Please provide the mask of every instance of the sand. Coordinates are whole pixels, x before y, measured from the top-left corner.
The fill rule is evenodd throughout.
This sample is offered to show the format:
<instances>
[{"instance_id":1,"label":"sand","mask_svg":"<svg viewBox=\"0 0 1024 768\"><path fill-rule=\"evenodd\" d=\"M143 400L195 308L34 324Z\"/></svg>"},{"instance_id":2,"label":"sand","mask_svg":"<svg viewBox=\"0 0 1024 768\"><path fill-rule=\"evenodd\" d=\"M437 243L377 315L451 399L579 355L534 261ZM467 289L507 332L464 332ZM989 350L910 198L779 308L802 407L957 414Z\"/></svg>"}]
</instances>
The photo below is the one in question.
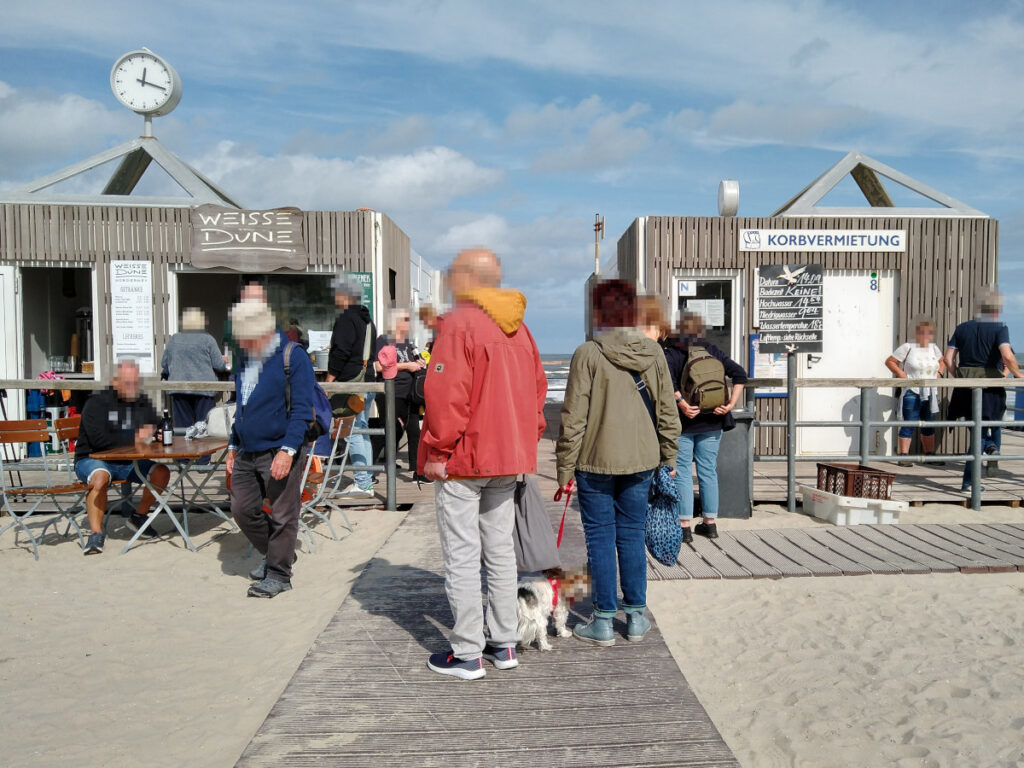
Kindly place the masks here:
<instances>
[{"instance_id":1,"label":"sand","mask_svg":"<svg viewBox=\"0 0 1024 768\"><path fill-rule=\"evenodd\" d=\"M368 510L350 512L356 530L339 542L315 535L316 553L301 553L293 575L294 590L271 600L247 599L248 570L258 562L256 555L246 558L247 542L241 533L224 534L226 523L212 530L210 518L201 515L190 518L206 532L194 537L201 550L193 555L175 538L148 542L122 557L118 553L129 531L112 529L104 554L84 557L74 541L41 547L38 563L25 548L14 549L10 531L0 539L0 556L5 582L0 600L0 764L7 766L232 766L264 719L318 634L337 610L363 566L403 519L405 513Z\"/></svg>"},{"instance_id":2,"label":"sand","mask_svg":"<svg viewBox=\"0 0 1024 768\"><path fill-rule=\"evenodd\" d=\"M744 581L651 582L648 601L679 665L743 767L818 766L861 768L868 766L1023 766L1024 758L1024 573L979 575L943 574L903 576L873 576ZM781 508L760 508L750 521L721 521L722 529L819 524ZM964 522L964 508L936 505L910 509L904 522ZM971 516L976 522L1022 522L1021 509L987 507Z\"/></svg>"}]
</instances>

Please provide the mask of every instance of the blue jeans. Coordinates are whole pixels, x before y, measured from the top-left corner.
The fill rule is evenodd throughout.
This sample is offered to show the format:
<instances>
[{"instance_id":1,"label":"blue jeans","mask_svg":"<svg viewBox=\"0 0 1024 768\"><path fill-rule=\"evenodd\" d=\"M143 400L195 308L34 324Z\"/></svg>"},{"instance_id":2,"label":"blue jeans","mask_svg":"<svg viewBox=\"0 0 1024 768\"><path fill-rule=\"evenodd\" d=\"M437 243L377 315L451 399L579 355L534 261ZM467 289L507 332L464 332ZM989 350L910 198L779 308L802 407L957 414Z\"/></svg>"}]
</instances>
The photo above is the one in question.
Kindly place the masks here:
<instances>
[{"instance_id":1,"label":"blue jeans","mask_svg":"<svg viewBox=\"0 0 1024 768\"><path fill-rule=\"evenodd\" d=\"M907 421L934 421L934 416L931 409L931 400L924 401L919 394L906 390L902 396L902 420ZM907 439L912 438L914 433L914 427L904 426L899 429L898 437ZM935 434L934 428L928 427L921 427L921 436L931 436Z\"/></svg>"},{"instance_id":2,"label":"blue jeans","mask_svg":"<svg viewBox=\"0 0 1024 768\"><path fill-rule=\"evenodd\" d=\"M370 436L362 434L353 434L346 438L349 449L349 465L353 467L370 465L372 461L372 452ZM352 429L367 429L369 416L375 393L367 393L365 397L365 405L363 411L355 416ZM362 489L372 488L373 482L373 473L368 471L353 471L353 478L357 486Z\"/></svg>"},{"instance_id":3,"label":"blue jeans","mask_svg":"<svg viewBox=\"0 0 1024 768\"><path fill-rule=\"evenodd\" d=\"M626 475L610 475L576 471L578 496L587 547L595 616L613 616L618 610L618 586L621 579L624 610L646 608L647 567L644 540L649 489L654 470Z\"/></svg>"},{"instance_id":4,"label":"blue jeans","mask_svg":"<svg viewBox=\"0 0 1024 768\"><path fill-rule=\"evenodd\" d=\"M678 447L675 482L680 495L679 520L692 520L694 513L694 500L691 464L696 461L703 517L707 519L717 519L719 508L719 495L717 471L717 461L722 433L722 429L709 432L686 434L681 434L678 439Z\"/></svg>"}]
</instances>

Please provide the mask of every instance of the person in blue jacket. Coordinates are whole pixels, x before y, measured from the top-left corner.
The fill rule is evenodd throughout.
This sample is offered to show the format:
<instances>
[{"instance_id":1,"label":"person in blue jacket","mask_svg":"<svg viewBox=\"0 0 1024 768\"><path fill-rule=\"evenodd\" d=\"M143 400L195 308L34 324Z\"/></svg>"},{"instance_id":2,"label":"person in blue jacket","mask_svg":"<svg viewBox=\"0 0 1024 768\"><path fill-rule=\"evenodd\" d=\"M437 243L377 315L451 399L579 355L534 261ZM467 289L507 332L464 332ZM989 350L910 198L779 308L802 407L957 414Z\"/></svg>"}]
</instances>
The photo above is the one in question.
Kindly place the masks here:
<instances>
[{"instance_id":1,"label":"person in blue jacket","mask_svg":"<svg viewBox=\"0 0 1024 768\"><path fill-rule=\"evenodd\" d=\"M231 318L233 332L245 354L245 361L234 374L237 402L226 463L231 482L230 498L232 515L245 535L265 559L249 576L255 582L248 590L248 596L270 598L290 589L301 502L301 478L307 443L307 429L313 418L313 370L308 354L294 344L289 355L289 373L286 381L283 353L291 342L277 329L273 313L263 300L244 300L232 307ZM270 513L263 512L264 500L269 501Z\"/></svg>"}]
</instances>

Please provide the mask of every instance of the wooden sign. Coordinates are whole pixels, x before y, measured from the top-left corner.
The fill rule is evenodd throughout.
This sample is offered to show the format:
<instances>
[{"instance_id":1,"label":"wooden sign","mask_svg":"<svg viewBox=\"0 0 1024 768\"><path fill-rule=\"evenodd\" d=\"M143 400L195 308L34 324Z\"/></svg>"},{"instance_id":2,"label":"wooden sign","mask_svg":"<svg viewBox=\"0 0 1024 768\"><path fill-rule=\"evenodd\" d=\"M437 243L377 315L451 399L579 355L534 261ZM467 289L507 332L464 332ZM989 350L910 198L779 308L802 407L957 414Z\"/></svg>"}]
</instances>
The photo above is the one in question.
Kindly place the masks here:
<instances>
[{"instance_id":1,"label":"wooden sign","mask_svg":"<svg viewBox=\"0 0 1024 768\"><path fill-rule=\"evenodd\" d=\"M758 290L756 326L759 332L759 353L821 352L823 343L823 269L821 265L772 265L758 267Z\"/></svg>"},{"instance_id":2,"label":"wooden sign","mask_svg":"<svg viewBox=\"0 0 1024 768\"><path fill-rule=\"evenodd\" d=\"M200 268L225 267L246 272L266 272L284 268L303 269L307 266L308 254L302 235L302 212L296 208L283 208L257 211L236 209L212 205L204 205L191 209L192 233L191 264Z\"/></svg>"}]
</instances>

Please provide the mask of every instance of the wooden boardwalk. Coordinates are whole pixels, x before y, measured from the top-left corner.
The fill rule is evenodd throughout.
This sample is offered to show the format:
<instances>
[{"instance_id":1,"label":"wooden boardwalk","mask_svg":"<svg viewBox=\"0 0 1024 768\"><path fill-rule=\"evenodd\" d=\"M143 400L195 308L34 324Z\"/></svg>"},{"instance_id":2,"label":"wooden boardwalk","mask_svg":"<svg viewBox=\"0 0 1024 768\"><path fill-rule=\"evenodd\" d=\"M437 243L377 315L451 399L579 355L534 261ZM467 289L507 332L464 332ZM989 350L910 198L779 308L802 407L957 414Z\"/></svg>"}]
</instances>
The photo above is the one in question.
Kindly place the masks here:
<instances>
[{"instance_id":1,"label":"wooden boardwalk","mask_svg":"<svg viewBox=\"0 0 1024 768\"><path fill-rule=\"evenodd\" d=\"M904 525L829 527L722 532L715 541L696 536L692 545L684 545L675 566L666 566L648 557L648 575L651 580L766 578L880 574L977 573L1024 571L1024 525L1014 524L930 525Z\"/></svg>"},{"instance_id":2,"label":"wooden boardwalk","mask_svg":"<svg viewBox=\"0 0 1024 768\"><path fill-rule=\"evenodd\" d=\"M615 622L621 640L612 648L595 648L571 638L552 638L553 652L522 651L519 668L502 672L487 664L487 677L469 683L431 673L424 664L429 653L446 648L445 631L453 623L444 593L440 549L432 503L419 503L361 574L349 596L316 642L237 764L241 766L488 766L739 766L682 675L656 625L641 644L625 642L623 621ZM576 562L580 554L577 532L563 562ZM578 604L569 625L588 613L587 606ZM567 524L578 528L579 515L570 512Z\"/></svg>"}]
</instances>

